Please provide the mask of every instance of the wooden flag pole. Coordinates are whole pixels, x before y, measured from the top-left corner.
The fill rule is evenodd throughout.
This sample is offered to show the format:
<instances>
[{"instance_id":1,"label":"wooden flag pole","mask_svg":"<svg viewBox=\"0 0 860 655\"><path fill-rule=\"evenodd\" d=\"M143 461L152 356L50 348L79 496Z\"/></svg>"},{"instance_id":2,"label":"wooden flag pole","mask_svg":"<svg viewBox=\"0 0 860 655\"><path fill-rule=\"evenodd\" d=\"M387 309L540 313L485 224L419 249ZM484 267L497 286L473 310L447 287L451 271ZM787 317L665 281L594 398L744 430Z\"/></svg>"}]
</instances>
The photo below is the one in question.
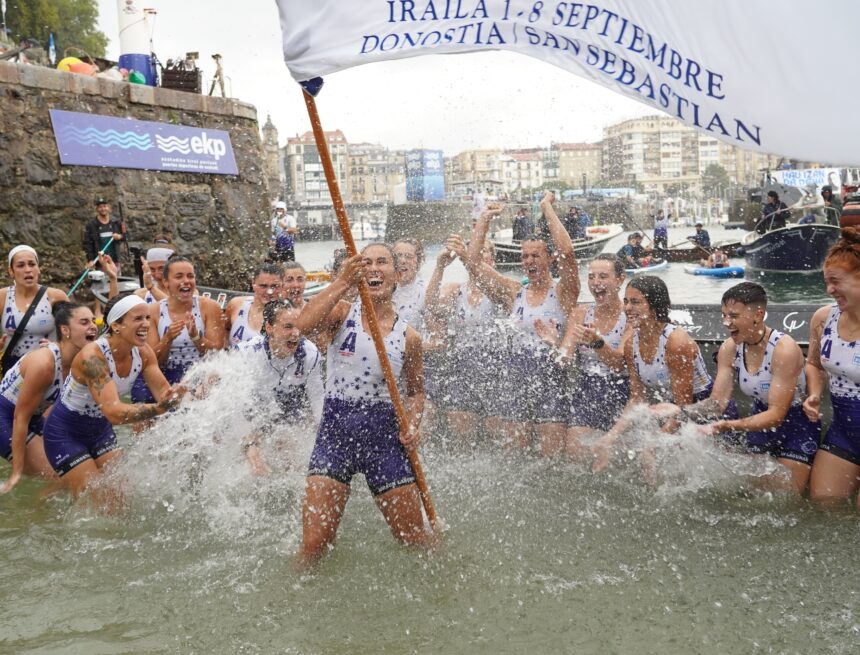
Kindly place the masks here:
<instances>
[{"instance_id":1,"label":"wooden flag pole","mask_svg":"<svg viewBox=\"0 0 860 655\"><path fill-rule=\"evenodd\" d=\"M303 94L314 136L343 239L350 258L358 254L347 216L316 105L314 96L303 89ZM408 428L408 423L405 408L402 402L396 380L388 358L366 281L362 279L358 286L359 293L371 336L376 350L400 426L401 433L405 433ZM407 454L420 494L423 506L431 526L437 530L437 516L432 502L424 473L416 449L407 450Z\"/></svg>"}]
</instances>

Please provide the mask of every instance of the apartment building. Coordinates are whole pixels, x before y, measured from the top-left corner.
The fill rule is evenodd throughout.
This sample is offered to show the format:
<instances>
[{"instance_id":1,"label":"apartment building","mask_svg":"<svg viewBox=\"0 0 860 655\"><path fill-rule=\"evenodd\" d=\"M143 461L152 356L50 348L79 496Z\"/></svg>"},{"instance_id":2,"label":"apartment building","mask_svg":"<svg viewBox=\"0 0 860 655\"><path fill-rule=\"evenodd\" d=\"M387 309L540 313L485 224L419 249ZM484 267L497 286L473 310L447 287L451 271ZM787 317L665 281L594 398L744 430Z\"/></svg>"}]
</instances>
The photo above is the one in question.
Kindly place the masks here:
<instances>
[{"instance_id":1,"label":"apartment building","mask_svg":"<svg viewBox=\"0 0 860 655\"><path fill-rule=\"evenodd\" d=\"M328 189L319 154L312 132L308 131L303 134L288 138L287 143L283 150L284 166L287 180L288 196L287 201L292 204L307 206L333 206ZM341 130L324 132L339 187L343 190L348 189L349 147L345 136Z\"/></svg>"},{"instance_id":2,"label":"apartment building","mask_svg":"<svg viewBox=\"0 0 860 655\"><path fill-rule=\"evenodd\" d=\"M584 176L588 188L602 178L603 154L603 146L599 143L554 143L551 150L557 153L558 169L557 177L560 181L577 188L582 185Z\"/></svg>"}]
</instances>

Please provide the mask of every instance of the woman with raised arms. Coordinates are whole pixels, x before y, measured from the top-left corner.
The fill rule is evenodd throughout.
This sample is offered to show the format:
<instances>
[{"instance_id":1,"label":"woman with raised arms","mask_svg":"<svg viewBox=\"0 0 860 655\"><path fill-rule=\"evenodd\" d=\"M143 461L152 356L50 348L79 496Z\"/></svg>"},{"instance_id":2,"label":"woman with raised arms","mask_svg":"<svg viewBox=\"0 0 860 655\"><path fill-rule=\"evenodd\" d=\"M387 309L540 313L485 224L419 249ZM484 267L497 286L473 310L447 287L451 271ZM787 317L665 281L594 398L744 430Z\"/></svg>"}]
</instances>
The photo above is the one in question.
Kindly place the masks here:
<instances>
[{"instance_id":1,"label":"woman with raised arms","mask_svg":"<svg viewBox=\"0 0 860 655\"><path fill-rule=\"evenodd\" d=\"M502 211L502 206L491 203L487 205L476 223L470 243L466 266L478 287L492 302L500 305L508 311L517 329L512 341L509 366L504 369L507 381L501 394L508 402L507 415L503 424L507 446L530 448L532 444L532 432L536 433L540 453L545 456L560 455L564 449L570 403L567 391L566 372L557 359L555 350L542 342L545 327L555 334L555 342L565 330L568 315L575 309L580 289L577 264L571 239L553 208L554 193L546 192L540 204L555 248L554 254L549 243L536 238L522 241L522 268L528 280L527 285L505 276L481 261L481 248L486 238L490 221ZM551 269L554 257L558 257L560 281L553 280Z\"/></svg>"},{"instance_id":2,"label":"woman with raised arms","mask_svg":"<svg viewBox=\"0 0 860 655\"><path fill-rule=\"evenodd\" d=\"M51 465L75 497L79 496L108 463L119 454L114 425L145 421L163 413L177 404L185 390L181 387L171 387L159 368L155 354L147 344L150 306L133 293L113 298L105 308L107 335L83 347L73 360L69 375L45 425L44 438L45 453ZM142 377L158 402L150 404L125 403L121 400L138 377Z\"/></svg>"},{"instance_id":3,"label":"woman with raised arms","mask_svg":"<svg viewBox=\"0 0 860 655\"><path fill-rule=\"evenodd\" d=\"M53 305L53 316L56 328L57 342L49 342L46 347L31 351L16 363L0 383L0 454L12 464L12 472L9 478L0 488L0 494L12 491L23 475L38 476L48 479L57 477L46 457L43 443L44 413L58 397L63 383L68 375L73 359L86 344L96 339L98 333L93 315L89 308L73 302L58 302Z\"/></svg>"},{"instance_id":4,"label":"woman with raised arms","mask_svg":"<svg viewBox=\"0 0 860 655\"><path fill-rule=\"evenodd\" d=\"M860 486L860 346L860 233L860 229L852 227L842 229L842 237L830 250L824 264L824 276L827 292L835 302L818 310L811 320L806 372L809 395L804 404L804 410L812 421L820 421L821 401L825 383L829 384L833 415L831 424L815 458L810 479L810 495L813 500L828 503L842 502L854 496ZM860 495L856 503L860 509Z\"/></svg>"},{"instance_id":5,"label":"woman with raised arms","mask_svg":"<svg viewBox=\"0 0 860 655\"><path fill-rule=\"evenodd\" d=\"M404 544L427 544L432 537L424 525L419 493L405 450L417 448L424 401L422 344L420 335L396 313L392 298L397 278L394 251L385 244L372 244L344 263L342 272L332 284L309 301L298 318L297 326L302 334L323 338L327 344L327 375L322 419L310 461L302 514L303 537L298 559L304 566L315 563L333 542L350 493L350 483L355 473L362 473L394 537ZM393 373L404 382L408 429L401 434L399 423L369 330L368 321L360 301L349 303L342 300L361 279L366 280Z\"/></svg>"}]
</instances>

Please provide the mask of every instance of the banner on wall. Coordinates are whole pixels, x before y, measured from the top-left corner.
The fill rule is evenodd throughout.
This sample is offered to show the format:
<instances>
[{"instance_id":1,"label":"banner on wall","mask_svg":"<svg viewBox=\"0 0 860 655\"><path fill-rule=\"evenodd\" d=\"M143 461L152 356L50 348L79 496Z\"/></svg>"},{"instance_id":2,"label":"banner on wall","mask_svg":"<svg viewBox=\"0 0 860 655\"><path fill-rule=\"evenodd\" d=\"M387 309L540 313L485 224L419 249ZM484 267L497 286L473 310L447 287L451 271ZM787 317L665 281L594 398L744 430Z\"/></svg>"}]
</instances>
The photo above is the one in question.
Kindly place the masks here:
<instances>
[{"instance_id":1,"label":"banner on wall","mask_svg":"<svg viewBox=\"0 0 860 655\"><path fill-rule=\"evenodd\" d=\"M860 22L860 3L853 0L823 0L813 6L806 0L742 0L692 2L688 0L607 0L597 3L532 0L362 0L360 12L341 0L276 0L280 11L285 62L296 80L302 82L361 64L425 55L508 50L534 57L591 80L666 113L699 130L742 148L835 165L860 165L860 130L854 129L849 115L860 99L860 87L834 75L834 61L846 66L857 59L856 27ZM826 41L813 57L808 47L814 19L822 22Z\"/></svg>"},{"instance_id":2,"label":"banner on wall","mask_svg":"<svg viewBox=\"0 0 860 655\"><path fill-rule=\"evenodd\" d=\"M154 170L165 171L236 175L238 171L229 135L226 131L60 110L49 110L61 164Z\"/></svg>"}]
</instances>

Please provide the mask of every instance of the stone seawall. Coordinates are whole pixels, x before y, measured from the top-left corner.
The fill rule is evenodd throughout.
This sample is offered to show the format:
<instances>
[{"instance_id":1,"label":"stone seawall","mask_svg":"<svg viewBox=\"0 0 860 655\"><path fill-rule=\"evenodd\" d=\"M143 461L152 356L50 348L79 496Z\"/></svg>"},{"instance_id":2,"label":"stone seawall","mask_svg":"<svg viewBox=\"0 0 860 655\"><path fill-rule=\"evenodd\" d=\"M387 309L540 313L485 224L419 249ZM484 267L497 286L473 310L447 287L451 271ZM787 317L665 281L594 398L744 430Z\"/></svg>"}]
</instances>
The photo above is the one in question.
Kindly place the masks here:
<instances>
[{"instance_id":1,"label":"stone seawall","mask_svg":"<svg viewBox=\"0 0 860 655\"><path fill-rule=\"evenodd\" d=\"M95 215L94 199L101 195L113 203L113 216L125 218L130 241L147 245L155 234L170 232L179 252L190 256L196 265L198 278L206 285L230 288L247 288L247 271L265 256L268 233L268 191L255 107L239 101L88 77L37 66L0 62L0 253L21 242L34 246L40 254L44 282L63 288L70 285L86 264L81 241L85 223ZM238 169L238 176L61 165L48 110L57 109L224 130L230 135ZM131 271L131 263L125 255L124 268Z\"/></svg>"}]
</instances>

